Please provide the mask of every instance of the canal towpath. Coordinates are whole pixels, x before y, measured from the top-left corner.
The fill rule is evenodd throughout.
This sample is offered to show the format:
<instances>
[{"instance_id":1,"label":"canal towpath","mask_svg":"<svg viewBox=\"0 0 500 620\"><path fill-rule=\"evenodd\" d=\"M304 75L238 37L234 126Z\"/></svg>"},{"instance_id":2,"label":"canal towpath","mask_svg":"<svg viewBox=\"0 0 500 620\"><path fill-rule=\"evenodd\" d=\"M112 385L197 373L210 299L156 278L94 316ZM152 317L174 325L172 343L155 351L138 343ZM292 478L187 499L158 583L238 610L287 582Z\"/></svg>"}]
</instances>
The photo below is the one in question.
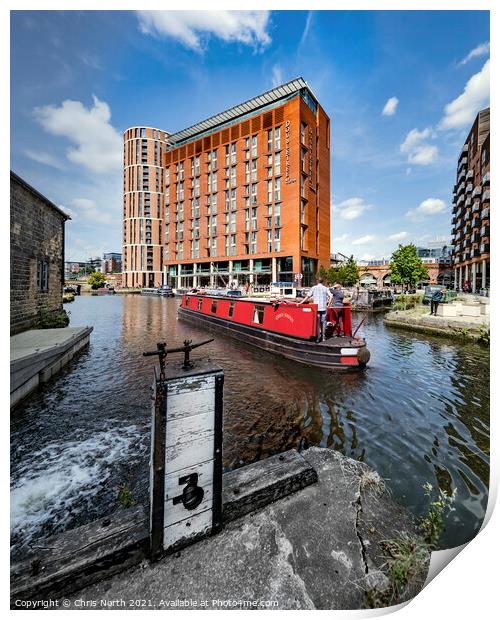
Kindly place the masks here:
<instances>
[{"instance_id":1,"label":"canal towpath","mask_svg":"<svg viewBox=\"0 0 500 620\"><path fill-rule=\"evenodd\" d=\"M66 606L75 609L107 607L106 601L120 601L119 607L132 608L140 600L143 608L223 609L254 608L300 609L360 609L366 602L367 593L385 593L392 586L384 571L388 559L382 550L381 543L389 539L416 535L416 525L410 513L394 502L385 490L378 474L363 464L343 456L332 450L312 447L301 455L318 473L318 482L230 523L217 535L203 540L155 563L144 562L140 565L66 597ZM404 588L397 603L409 599L420 591L427 575L429 556L420 559L411 581Z\"/></svg>"}]
</instances>

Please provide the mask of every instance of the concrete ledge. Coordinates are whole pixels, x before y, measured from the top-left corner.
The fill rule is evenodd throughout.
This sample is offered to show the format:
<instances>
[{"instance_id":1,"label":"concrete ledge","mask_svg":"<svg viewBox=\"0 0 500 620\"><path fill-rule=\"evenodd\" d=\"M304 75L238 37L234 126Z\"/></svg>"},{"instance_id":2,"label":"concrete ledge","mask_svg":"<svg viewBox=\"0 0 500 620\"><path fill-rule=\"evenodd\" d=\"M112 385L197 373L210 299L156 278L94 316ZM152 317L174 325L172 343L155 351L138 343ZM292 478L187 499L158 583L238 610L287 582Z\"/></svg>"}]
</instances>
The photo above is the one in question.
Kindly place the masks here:
<instances>
[{"instance_id":1,"label":"concrete ledge","mask_svg":"<svg viewBox=\"0 0 500 620\"><path fill-rule=\"evenodd\" d=\"M479 329L485 327L480 321L472 322L460 317L454 317L421 315L411 314L404 311L394 311L385 316L384 321L388 326L406 329L432 335L437 335L455 338L459 335L462 337L476 341L480 335ZM485 326L489 329L489 323Z\"/></svg>"},{"instance_id":2,"label":"concrete ledge","mask_svg":"<svg viewBox=\"0 0 500 620\"><path fill-rule=\"evenodd\" d=\"M41 541L31 554L11 566L11 600L20 599L26 600L62 596L111 576L148 558L149 552L149 515L145 507L138 506L125 510L121 510L110 516ZM286 452L227 473L223 475L223 520L225 524L287 496L316 482L318 478L316 471L295 449Z\"/></svg>"},{"instance_id":3,"label":"concrete ledge","mask_svg":"<svg viewBox=\"0 0 500 620\"><path fill-rule=\"evenodd\" d=\"M93 327L80 327L68 328L40 330L30 330L11 337L10 342L10 374L11 408L41 383L48 380L73 358L76 353L88 345Z\"/></svg>"}]
</instances>

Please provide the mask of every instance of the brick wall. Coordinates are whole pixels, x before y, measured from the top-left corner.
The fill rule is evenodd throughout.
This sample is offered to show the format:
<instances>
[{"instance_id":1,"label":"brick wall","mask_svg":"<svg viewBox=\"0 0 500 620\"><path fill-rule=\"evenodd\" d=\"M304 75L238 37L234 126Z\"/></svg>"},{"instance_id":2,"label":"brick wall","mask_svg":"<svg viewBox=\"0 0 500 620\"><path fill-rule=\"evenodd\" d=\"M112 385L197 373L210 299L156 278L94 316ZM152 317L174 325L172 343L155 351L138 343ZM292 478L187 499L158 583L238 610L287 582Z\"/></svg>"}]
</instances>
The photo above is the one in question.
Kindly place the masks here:
<instances>
[{"instance_id":1,"label":"brick wall","mask_svg":"<svg viewBox=\"0 0 500 620\"><path fill-rule=\"evenodd\" d=\"M10 246L10 318L11 334L19 332L30 328L41 313L48 313L62 310L62 300L64 253L64 214L16 175L11 173L10 217L11 221ZM37 267L39 259L48 263L48 291L39 291L37 285Z\"/></svg>"}]
</instances>

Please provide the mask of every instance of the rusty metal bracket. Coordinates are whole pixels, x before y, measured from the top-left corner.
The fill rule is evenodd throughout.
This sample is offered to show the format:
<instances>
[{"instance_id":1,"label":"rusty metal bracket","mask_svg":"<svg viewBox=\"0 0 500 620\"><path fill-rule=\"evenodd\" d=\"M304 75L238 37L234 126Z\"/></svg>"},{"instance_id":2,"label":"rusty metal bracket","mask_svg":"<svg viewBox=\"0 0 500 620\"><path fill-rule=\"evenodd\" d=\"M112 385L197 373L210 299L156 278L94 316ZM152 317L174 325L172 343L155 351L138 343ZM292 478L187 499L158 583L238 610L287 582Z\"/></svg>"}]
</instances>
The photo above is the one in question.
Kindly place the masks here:
<instances>
[{"instance_id":1,"label":"rusty metal bracket","mask_svg":"<svg viewBox=\"0 0 500 620\"><path fill-rule=\"evenodd\" d=\"M182 352L184 353L184 361L182 367L185 370L189 369L193 366L193 362L189 358L190 352L194 349L209 343L214 340L213 338L199 343L192 344L192 340L184 340L184 345L181 347L167 349L167 353Z\"/></svg>"}]
</instances>

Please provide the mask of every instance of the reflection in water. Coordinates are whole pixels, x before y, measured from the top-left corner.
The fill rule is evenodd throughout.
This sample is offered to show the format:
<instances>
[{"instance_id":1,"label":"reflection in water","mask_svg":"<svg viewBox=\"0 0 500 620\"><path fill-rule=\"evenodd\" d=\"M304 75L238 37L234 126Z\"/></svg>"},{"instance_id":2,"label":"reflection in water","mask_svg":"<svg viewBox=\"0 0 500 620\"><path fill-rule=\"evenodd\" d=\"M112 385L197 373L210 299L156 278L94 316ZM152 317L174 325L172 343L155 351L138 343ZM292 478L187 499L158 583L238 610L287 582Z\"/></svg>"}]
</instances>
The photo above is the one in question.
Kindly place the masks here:
<instances>
[{"instance_id":1,"label":"reflection in water","mask_svg":"<svg viewBox=\"0 0 500 620\"><path fill-rule=\"evenodd\" d=\"M362 328L373 356L367 370L337 373L304 367L214 333L215 341L195 352L194 357L207 356L225 369L224 466L228 470L292 448L303 449L316 445L332 448L372 466L385 478L394 497L418 515L426 510L422 487L426 480L448 492L457 487L457 510L449 516L442 546L456 546L471 538L480 526L486 506L489 469L489 351L473 344L465 344L385 328L381 316L372 316ZM90 348L70 364L68 368L16 409L12 417L12 529L15 548L40 536L70 528L115 510L118 485L126 481L137 501L147 502L149 433L149 402L153 360L142 358L142 351L154 349L158 341L166 341L169 347L179 346L185 338L204 340L207 331L177 321L177 299L117 295L106 297L80 297L72 305L72 325L94 324Z\"/></svg>"}]
</instances>

